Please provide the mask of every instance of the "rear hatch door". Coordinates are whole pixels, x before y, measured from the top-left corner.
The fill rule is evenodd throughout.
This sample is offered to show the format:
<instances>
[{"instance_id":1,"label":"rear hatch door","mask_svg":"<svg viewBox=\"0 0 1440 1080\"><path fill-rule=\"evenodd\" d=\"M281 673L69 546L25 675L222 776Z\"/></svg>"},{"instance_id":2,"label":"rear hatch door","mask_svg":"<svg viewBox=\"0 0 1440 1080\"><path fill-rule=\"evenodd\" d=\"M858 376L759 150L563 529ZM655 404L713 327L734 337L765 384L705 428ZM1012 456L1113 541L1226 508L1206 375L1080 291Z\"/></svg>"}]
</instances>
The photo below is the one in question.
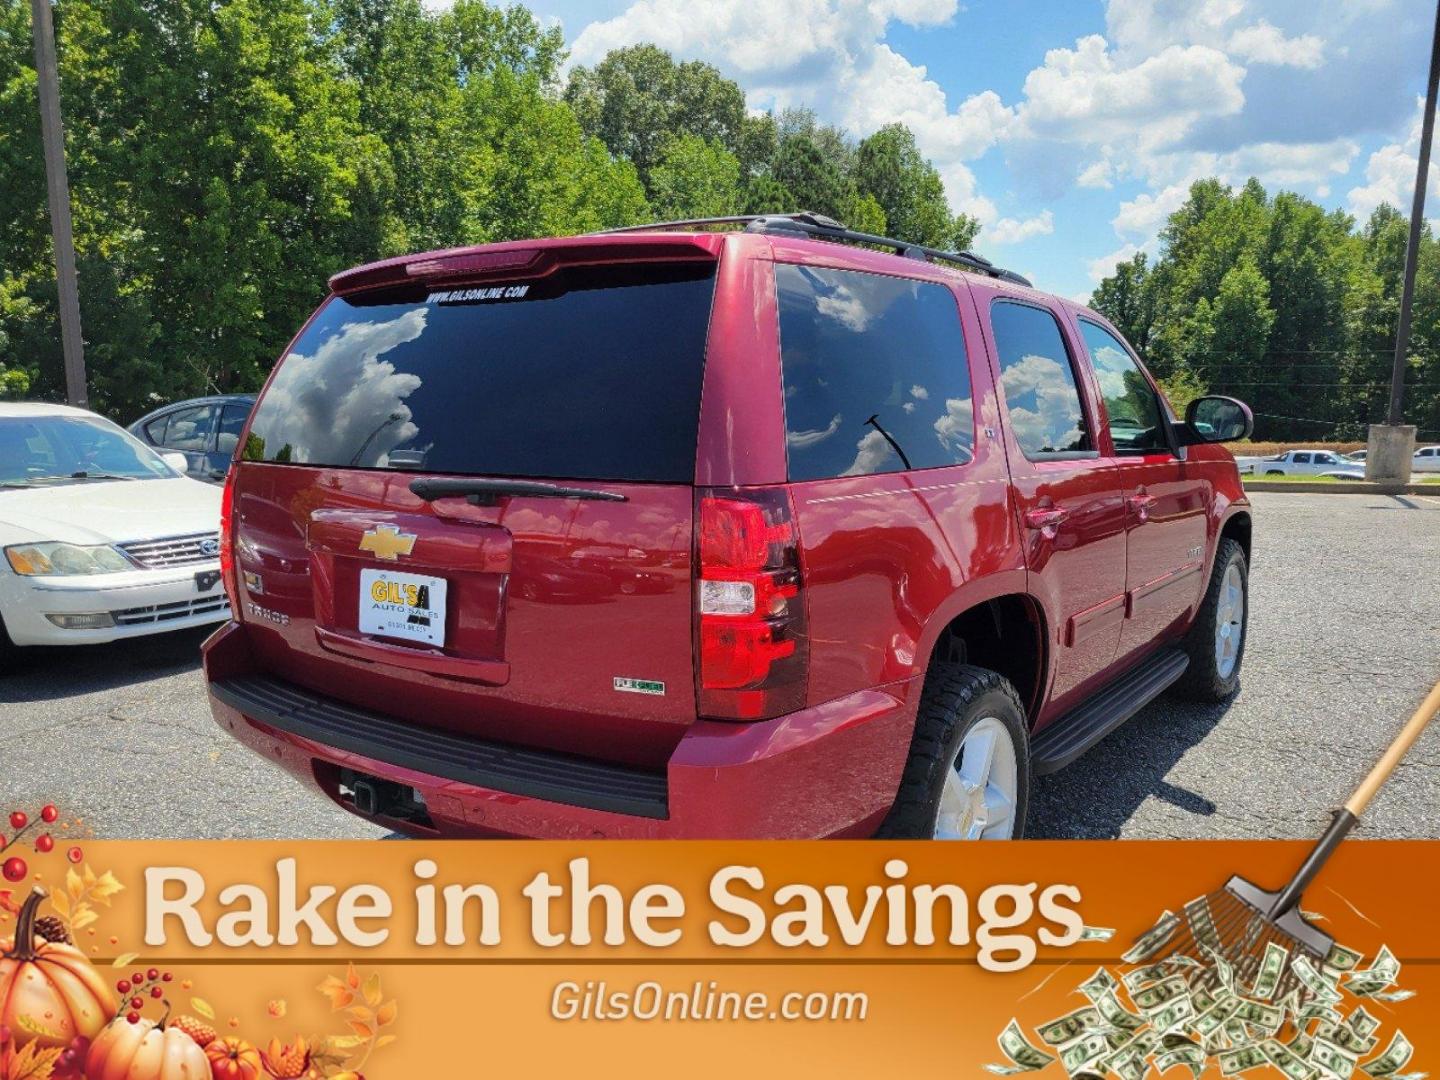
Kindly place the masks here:
<instances>
[{"instance_id":1,"label":"rear hatch door","mask_svg":"<svg viewBox=\"0 0 1440 1080\"><path fill-rule=\"evenodd\" d=\"M688 260L579 264L556 258L534 276L491 283L391 283L330 299L295 342L256 408L236 480L236 537L244 619L267 666L276 674L328 696L422 725L641 766L660 766L695 716L691 586L693 482L703 361L714 283L714 260Z\"/></svg>"}]
</instances>

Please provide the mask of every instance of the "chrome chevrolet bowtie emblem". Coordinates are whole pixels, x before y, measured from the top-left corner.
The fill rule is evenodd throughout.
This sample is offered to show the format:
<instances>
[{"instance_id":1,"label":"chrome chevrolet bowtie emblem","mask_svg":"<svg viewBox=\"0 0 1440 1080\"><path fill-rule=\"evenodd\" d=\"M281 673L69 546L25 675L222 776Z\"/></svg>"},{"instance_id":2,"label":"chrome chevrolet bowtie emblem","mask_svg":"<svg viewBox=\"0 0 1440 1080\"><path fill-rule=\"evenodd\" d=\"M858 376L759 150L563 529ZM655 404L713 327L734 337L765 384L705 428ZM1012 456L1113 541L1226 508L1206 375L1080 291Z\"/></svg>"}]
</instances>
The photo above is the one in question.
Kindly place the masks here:
<instances>
[{"instance_id":1,"label":"chrome chevrolet bowtie emblem","mask_svg":"<svg viewBox=\"0 0 1440 1080\"><path fill-rule=\"evenodd\" d=\"M411 555L417 538L415 534L401 532L396 525L380 525L366 531L362 536L359 546L360 551L372 553L377 559L388 561L397 561L400 555Z\"/></svg>"}]
</instances>

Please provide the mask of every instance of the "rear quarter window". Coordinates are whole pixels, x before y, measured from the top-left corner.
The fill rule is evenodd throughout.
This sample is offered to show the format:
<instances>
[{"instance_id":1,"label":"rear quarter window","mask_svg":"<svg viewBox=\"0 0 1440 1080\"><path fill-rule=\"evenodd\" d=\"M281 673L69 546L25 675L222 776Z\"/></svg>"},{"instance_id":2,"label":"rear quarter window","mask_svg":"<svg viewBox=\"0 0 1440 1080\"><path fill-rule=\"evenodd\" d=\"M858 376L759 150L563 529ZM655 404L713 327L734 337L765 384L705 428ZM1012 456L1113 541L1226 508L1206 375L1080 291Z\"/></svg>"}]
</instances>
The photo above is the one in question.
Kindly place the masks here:
<instances>
[{"instance_id":1,"label":"rear quarter window","mask_svg":"<svg viewBox=\"0 0 1440 1080\"><path fill-rule=\"evenodd\" d=\"M791 481L866 475L963 464L972 460L975 428L970 376L956 299L947 287L934 283L862 272L776 264L776 278L785 403L788 470Z\"/></svg>"},{"instance_id":2,"label":"rear quarter window","mask_svg":"<svg viewBox=\"0 0 1440 1080\"><path fill-rule=\"evenodd\" d=\"M562 270L539 281L431 292L421 286L329 300L292 348L259 403L242 453L245 460L286 464L514 477L687 483L693 481L704 353L714 285L713 264L666 267L630 266Z\"/></svg>"}]
</instances>

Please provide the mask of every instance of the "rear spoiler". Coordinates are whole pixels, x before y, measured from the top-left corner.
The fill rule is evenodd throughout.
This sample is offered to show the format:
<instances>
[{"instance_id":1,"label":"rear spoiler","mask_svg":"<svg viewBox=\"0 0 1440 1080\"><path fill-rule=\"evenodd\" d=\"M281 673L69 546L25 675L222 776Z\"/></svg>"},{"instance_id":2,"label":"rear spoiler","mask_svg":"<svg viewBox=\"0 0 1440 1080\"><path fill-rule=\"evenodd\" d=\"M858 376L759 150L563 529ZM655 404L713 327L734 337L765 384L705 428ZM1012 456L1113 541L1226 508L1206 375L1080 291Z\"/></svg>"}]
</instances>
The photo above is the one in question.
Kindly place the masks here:
<instances>
[{"instance_id":1,"label":"rear spoiler","mask_svg":"<svg viewBox=\"0 0 1440 1080\"><path fill-rule=\"evenodd\" d=\"M725 241L723 234L690 234L667 235L605 234L524 241L421 253L367 264L338 273L329 279L330 290L337 295L408 284L434 286L481 280L531 279L547 275L562 266L583 266L609 263L715 261Z\"/></svg>"}]
</instances>

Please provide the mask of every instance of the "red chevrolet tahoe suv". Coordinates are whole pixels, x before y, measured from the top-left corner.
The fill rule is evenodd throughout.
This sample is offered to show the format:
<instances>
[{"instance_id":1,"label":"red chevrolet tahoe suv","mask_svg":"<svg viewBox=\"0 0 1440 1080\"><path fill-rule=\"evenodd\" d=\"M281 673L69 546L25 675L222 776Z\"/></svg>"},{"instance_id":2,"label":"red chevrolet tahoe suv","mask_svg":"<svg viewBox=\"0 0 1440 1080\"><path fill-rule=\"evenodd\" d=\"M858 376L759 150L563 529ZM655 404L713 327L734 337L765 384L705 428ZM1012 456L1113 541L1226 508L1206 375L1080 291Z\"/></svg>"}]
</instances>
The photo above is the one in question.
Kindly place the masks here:
<instances>
[{"instance_id":1,"label":"red chevrolet tahoe suv","mask_svg":"<svg viewBox=\"0 0 1440 1080\"><path fill-rule=\"evenodd\" d=\"M1249 435L1250 412L1232 398L1200 398L1180 422L1130 348L1104 318L978 258L852 232L813 213L683 223L421 254L344 271L276 368L241 440L225 491L222 562L235 616L204 647L214 716L239 739L354 813L416 836L1009 838L1023 834L1031 775L1064 767L1173 683L1209 701L1234 693L1244 647L1251 516L1232 456L1214 443Z\"/></svg>"}]
</instances>

